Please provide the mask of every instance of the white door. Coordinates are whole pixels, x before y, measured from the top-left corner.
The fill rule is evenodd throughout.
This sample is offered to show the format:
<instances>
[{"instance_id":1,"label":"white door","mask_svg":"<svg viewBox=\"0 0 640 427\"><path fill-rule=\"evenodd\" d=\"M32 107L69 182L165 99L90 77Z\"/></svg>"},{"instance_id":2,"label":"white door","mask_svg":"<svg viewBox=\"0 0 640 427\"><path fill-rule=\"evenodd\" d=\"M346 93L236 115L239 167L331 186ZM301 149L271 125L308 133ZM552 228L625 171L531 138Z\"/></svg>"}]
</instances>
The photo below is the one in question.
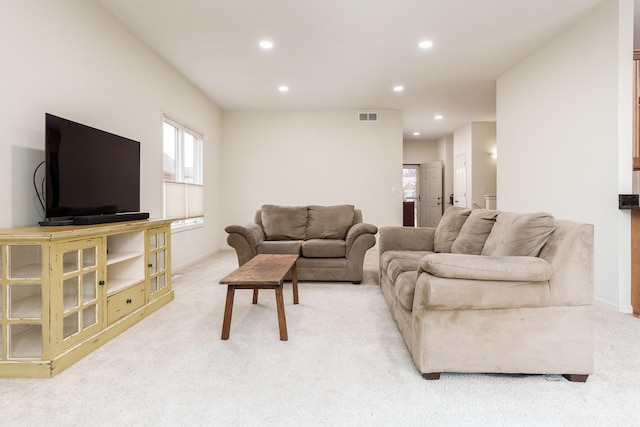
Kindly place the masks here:
<instances>
[{"instance_id":1,"label":"white door","mask_svg":"<svg viewBox=\"0 0 640 427\"><path fill-rule=\"evenodd\" d=\"M443 168L441 160L420 165L421 186L420 203L420 207L419 212L421 213L419 225L433 227L437 226L442 216L443 210Z\"/></svg>"},{"instance_id":2,"label":"white door","mask_svg":"<svg viewBox=\"0 0 640 427\"><path fill-rule=\"evenodd\" d=\"M460 207L467 207L467 170L466 153L462 153L464 154L457 155L455 159L455 166L454 189L454 205Z\"/></svg>"}]
</instances>

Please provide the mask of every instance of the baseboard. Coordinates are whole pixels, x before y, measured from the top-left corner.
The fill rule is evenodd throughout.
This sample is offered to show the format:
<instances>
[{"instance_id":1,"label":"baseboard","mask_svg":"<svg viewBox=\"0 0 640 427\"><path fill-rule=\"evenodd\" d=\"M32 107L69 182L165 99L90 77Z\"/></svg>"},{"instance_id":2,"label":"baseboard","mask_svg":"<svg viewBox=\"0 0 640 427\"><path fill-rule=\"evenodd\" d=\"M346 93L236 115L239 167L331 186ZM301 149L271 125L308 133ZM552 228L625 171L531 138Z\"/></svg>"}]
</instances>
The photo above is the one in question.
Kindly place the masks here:
<instances>
[{"instance_id":1,"label":"baseboard","mask_svg":"<svg viewBox=\"0 0 640 427\"><path fill-rule=\"evenodd\" d=\"M222 248L215 249L206 252L199 256L191 259L187 262L183 263L179 265L172 265L172 274L180 273L180 270L184 269L204 259L214 255L221 252L228 251L234 251L234 249L229 247L224 247Z\"/></svg>"},{"instance_id":2,"label":"baseboard","mask_svg":"<svg viewBox=\"0 0 640 427\"><path fill-rule=\"evenodd\" d=\"M618 312L623 313L632 313L633 309L631 305L625 306L621 306L611 303L611 302L595 296L594 301L594 305L597 307L607 309Z\"/></svg>"}]
</instances>

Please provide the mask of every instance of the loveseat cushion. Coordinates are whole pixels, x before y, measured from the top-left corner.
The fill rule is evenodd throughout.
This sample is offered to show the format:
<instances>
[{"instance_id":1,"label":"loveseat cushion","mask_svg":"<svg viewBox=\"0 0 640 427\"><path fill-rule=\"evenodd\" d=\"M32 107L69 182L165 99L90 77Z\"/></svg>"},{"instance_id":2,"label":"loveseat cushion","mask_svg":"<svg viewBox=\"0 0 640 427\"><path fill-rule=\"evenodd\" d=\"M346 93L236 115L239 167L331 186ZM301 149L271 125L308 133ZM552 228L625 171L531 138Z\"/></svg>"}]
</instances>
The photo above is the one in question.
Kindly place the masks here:
<instances>
[{"instance_id":1,"label":"loveseat cushion","mask_svg":"<svg viewBox=\"0 0 640 427\"><path fill-rule=\"evenodd\" d=\"M308 207L308 222L306 232L306 239L337 239L344 240L350 227L354 224L354 205L348 205L322 206L312 205Z\"/></svg>"},{"instance_id":2,"label":"loveseat cushion","mask_svg":"<svg viewBox=\"0 0 640 427\"><path fill-rule=\"evenodd\" d=\"M460 279L504 281L521 282L533 282L548 281L553 275L553 268L550 263L543 259L535 257L513 256L486 256L459 254L431 254L422 258L418 272L423 271L442 278Z\"/></svg>"},{"instance_id":3,"label":"loveseat cushion","mask_svg":"<svg viewBox=\"0 0 640 427\"><path fill-rule=\"evenodd\" d=\"M298 240L282 240L280 241L263 241L257 244L256 248L257 254L301 254L301 248L304 241Z\"/></svg>"},{"instance_id":4,"label":"loveseat cushion","mask_svg":"<svg viewBox=\"0 0 640 427\"><path fill-rule=\"evenodd\" d=\"M263 205L261 208L261 220L265 234L266 240L304 240L306 236L308 210L306 206L289 206Z\"/></svg>"},{"instance_id":5,"label":"loveseat cushion","mask_svg":"<svg viewBox=\"0 0 640 427\"><path fill-rule=\"evenodd\" d=\"M435 230L434 243L434 248L435 252L444 253L451 253L451 248L463 225L471 213L471 209L452 206L445 210L445 211Z\"/></svg>"},{"instance_id":6,"label":"loveseat cushion","mask_svg":"<svg viewBox=\"0 0 640 427\"><path fill-rule=\"evenodd\" d=\"M417 271L408 271L399 275L395 282L394 288L394 292L398 302L405 308L408 310L412 310L414 298L417 279Z\"/></svg>"},{"instance_id":7,"label":"loveseat cushion","mask_svg":"<svg viewBox=\"0 0 640 427\"><path fill-rule=\"evenodd\" d=\"M487 239L495 223L498 211L494 210L480 209L473 209L468 218L462 226L458 235L452 245L451 249L451 253L458 254L469 254L480 255Z\"/></svg>"},{"instance_id":8,"label":"loveseat cushion","mask_svg":"<svg viewBox=\"0 0 640 427\"><path fill-rule=\"evenodd\" d=\"M344 240L334 239L310 239L312 240L307 240L302 243L302 256L309 258L336 258L345 257L346 251L346 243Z\"/></svg>"},{"instance_id":9,"label":"loveseat cushion","mask_svg":"<svg viewBox=\"0 0 640 427\"><path fill-rule=\"evenodd\" d=\"M549 237L556 227L556 222L552 215L548 213L530 213L530 214L507 212L500 212L480 254L491 256L537 256Z\"/></svg>"}]
</instances>

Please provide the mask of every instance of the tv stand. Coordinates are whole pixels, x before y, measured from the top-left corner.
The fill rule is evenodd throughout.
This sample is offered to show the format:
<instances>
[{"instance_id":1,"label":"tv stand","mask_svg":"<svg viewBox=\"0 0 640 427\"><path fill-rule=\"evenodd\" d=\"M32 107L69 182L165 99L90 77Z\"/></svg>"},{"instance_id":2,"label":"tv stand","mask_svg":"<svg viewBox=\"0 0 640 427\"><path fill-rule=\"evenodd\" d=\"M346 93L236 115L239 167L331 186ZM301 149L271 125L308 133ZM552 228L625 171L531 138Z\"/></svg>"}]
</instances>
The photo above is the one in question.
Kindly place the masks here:
<instances>
[{"instance_id":1,"label":"tv stand","mask_svg":"<svg viewBox=\"0 0 640 427\"><path fill-rule=\"evenodd\" d=\"M149 218L149 213L143 212L127 212L127 213L92 215L77 216L73 218L73 225L92 225L97 224L117 222L138 220L147 219Z\"/></svg>"},{"instance_id":2,"label":"tv stand","mask_svg":"<svg viewBox=\"0 0 640 427\"><path fill-rule=\"evenodd\" d=\"M51 377L59 373L168 303L174 298L171 282L171 219L151 219L143 221L123 222L90 226L42 227L36 226L0 230L0 338L0 377ZM156 320L155 328L158 332L164 325Z\"/></svg>"}]
</instances>

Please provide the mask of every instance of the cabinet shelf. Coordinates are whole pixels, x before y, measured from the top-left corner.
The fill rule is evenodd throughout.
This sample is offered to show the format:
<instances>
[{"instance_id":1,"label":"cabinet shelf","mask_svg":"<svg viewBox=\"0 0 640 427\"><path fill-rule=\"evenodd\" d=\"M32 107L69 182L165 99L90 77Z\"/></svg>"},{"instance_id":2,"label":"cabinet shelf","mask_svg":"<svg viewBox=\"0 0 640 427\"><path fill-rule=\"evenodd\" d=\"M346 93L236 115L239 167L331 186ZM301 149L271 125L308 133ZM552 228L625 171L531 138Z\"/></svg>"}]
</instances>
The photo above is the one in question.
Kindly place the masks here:
<instances>
[{"instance_id":1,"label":"cabinet shelf","mask_svg":"<svg viewBox=\"0 0 640 427\"><path fill-rule=\"evenodd\" d=\"M36 263L32 263L34 264L29 264L11 268L9 274L10 278L15 279L32 279L37 280L41 279L41 265Z\"/></svg>"},{"instance_id":2,"label":"cabinet shelf","mask_svg":"<svg viewBox=\"0 0 640 427\"><path fill-rule=\"evenodd\" d=\"M117 263L144 256L144 252L109 252L107 255L107 265L112 265Z\"/></svg>"},{"instance_id":3,"label":"cabinet shelf","mask_svg":"<svg viewBox=\"0 0 640 427\"><path fill-rule=\"evenodd\" d=\"M42 316L42 296L39 294L36 294L11 302L9 313L11 319L40 319Z\"/></svg>"},{"instance_id":4,"label":"cabinet shelf","mask_svg":"<svg viewBox=\"0 0 640 427\"><path fill-rule=\"evenodd\" d=\"M12 332L10 337L9 350L9 358L40 358L42 355L42 325L11 325L10 328L15 328L17 332Z\"/></svg>"},{"instance_id":5,"label":"cabinet shelf","mask_svg":"<svg viewBox=\"0 0 640 427\"><path fill-rule=\"evenodd\" d=\"M140 278L119 278L117 279L112 279L107 281L107 294L110 295L139 283L144 280Z\"/></svg>"}]
</instances>

